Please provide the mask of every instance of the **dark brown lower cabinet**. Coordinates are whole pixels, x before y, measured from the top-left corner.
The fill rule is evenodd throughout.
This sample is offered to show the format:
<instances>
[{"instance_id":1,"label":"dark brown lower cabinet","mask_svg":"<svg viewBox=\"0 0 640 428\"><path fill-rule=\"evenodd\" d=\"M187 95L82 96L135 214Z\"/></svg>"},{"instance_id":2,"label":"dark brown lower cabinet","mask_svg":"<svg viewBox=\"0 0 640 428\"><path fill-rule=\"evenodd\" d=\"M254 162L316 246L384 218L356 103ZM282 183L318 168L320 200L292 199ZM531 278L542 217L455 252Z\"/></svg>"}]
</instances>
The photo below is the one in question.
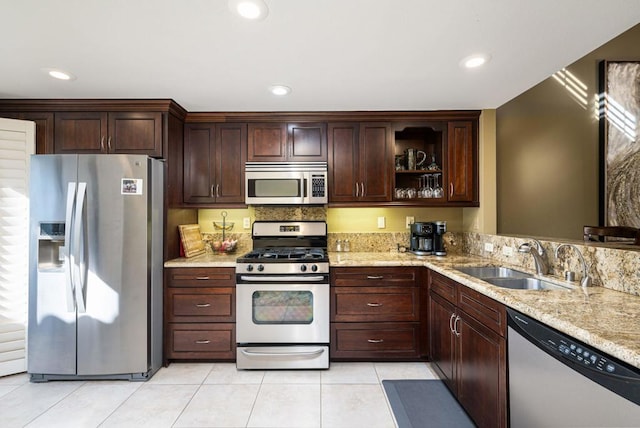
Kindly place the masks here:
<instances>
[{"instance_id":1,"label":"dark brown lower cabinet","mask_svg":"<svg viewBox=\"0 0 640 428\"><path fill-rule=\"evenodd\" d=\"M235 334L235 268L167 268L165 272L165 365L171 360L204 360L231 361L235 360L236 345Z\"/></svg>"},{"instance_id":2,"label":"dark brown lower cabinet","mask_svg":"<svg viewBox=\"0 0 640 428\"><path fill-rule=\"evenodd\" d=\"M332 360L355 361L404 361L419 360L421 356L420 289L421 268L405 267L355 267L351 268L331 268L331 334L330 351Z\"/></svg>"},{"instance_id":3,"label":"dark brown lower cabinet","mask_svg":"<svg viewBox=\"0 0 640 428\"><path fill-rule=\"evenodd\" d=\"M507 379L506 356L506 313L503 305L469 288L435 272L429 270L429 307L430 353L434 367L469 415L479 427L507 427Z\"/></svg>"}]
</instances>

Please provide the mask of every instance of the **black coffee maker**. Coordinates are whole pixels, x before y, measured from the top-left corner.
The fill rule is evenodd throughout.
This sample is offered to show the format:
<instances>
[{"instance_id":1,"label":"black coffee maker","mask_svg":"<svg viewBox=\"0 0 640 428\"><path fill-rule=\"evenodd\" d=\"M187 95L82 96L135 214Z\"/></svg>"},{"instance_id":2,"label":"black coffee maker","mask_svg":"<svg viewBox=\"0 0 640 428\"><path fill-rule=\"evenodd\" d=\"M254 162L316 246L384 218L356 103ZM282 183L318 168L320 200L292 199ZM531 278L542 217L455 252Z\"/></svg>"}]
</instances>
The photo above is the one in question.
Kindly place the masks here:
<instances>
[{"instance_id":1,"label":"black coffee maker","mask_svg":"<svg viewBox=\"0 0 640 428\"><path fill-rule=\"evenodd\" d=\"M437 221L433 223L434 225L434 246L433 253L437 256L446 256L446 250L444 244L444 235L446 232L446 221Z\"/></svg>"},{"instance_id":2,"label":"black coffee maker","mask_svg":"<svg viewBox=\"0 0 640 428\"><path fill-rule=\"evenodd\" d=\"M428 222L416 222L411 224L410 251L417 255L430 255L434 254L434 223Z\"/></svg>"}]
</instances>

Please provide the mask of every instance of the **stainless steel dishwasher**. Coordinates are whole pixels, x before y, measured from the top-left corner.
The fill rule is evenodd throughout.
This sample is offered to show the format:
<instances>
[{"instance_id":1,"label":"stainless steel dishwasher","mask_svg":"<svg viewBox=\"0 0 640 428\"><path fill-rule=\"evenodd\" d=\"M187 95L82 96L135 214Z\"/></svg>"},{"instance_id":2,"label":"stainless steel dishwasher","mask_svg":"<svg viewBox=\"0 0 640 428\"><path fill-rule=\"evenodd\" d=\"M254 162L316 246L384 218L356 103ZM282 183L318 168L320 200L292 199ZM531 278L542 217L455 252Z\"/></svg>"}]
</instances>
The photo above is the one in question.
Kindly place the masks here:
<instances>
[{"instance_id":1,"label":"stainless steel dishwasher","mask_svg":"<svg viewBox=\"0 0 640 428\"><path fill-rule=\"evenodd\" d=\"M640 427L640 369L628 365L520 313L508 308L508 349L510 420L512 428L531 427Z\"/></svg>"}]
</instances>

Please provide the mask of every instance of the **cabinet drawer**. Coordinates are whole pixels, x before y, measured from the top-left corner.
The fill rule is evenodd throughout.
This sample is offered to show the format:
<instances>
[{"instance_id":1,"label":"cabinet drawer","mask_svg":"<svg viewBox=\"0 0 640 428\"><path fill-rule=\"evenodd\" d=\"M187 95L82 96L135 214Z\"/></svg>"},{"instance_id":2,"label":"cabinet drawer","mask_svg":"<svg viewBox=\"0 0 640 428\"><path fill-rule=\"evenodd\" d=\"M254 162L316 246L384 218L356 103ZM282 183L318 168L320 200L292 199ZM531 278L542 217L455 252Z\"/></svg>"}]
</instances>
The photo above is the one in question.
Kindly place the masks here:
<instances>
[{"instance_id":1,"label":"cabinet drawer","mask_svg":"<svg viewBox=\"0 0 640 428\"><path fill-rule=\"evenodd\" d=\"M419 321L419 288L411 287L332 287L332 321L345 322L353 321L358 322L377 321Z\"/></svg>"},{"instance_id":2,"label":"cabinet drawer","mask_svg":"<svg viewBox=\"0 0 640 428\"><path fill-rule=\"evenodd\" d=\"M334 323L332 327L331 348L333 357L372 359L411 359L419 357L419 323Z\"/></svg>"},{"instance_id":3,"label":"cabinet drawer","mask_svg":"<svg viewBox=\"0 0 640 428\"><path fill-rule=\"evenodd\" d=\"M506 311L504 305L470 288L460 285L459 288L459 296L458 307L468 315L474 318L483 325L504 337L506 333L507 324L506 323Z\"/></svg>"},{"instance_id":4,"label":"cabinet drawer","mask_svg":"<svg viewBox=\"0 0 640 428\"><path fill-rule=\"evenodd\" d=\"M368 267L366 268L335 268L331 270L331 284L338 287L343 286L385 286L389 285L415 287L419 286L419 268L404 267L398 268L394 267L386 268L374 268Z\"/></svg>"},{"instance_id":5,"label":"cabinet drawer","mask_svg":"<svg viewBox=\"0 0 640 428\"><path fill-rule=\"evenodd\" d=\"M172 268L167 270L166 275L168 287L213 287L217 286L230 287L235 286L235 268Z\"/></svg>"},{"instance_id":6,"label":"cabinet drawer","mask_svg":"<svg viewBox=\"0 0 640 428\"><path fill-rule=\"evenodd\" d=\"M453 304L456 304L456 291L457 283L454 281L438 273L433 271L429 271L429 290L432 292L437 294Z\"/></svg>"},{"instance_id":7,"label":"cabinet drawer","mask_svg":"<svg viewBox=\"0 0 640 428\"><path fill-rule=\"evenodd\" d=\"M170 322L228 322L234 321L235 309L234 288L218 287L205 289L199 288L176 288L167 290L168 302L168 311L167 315Z\"/></svg>"},{"instance_id":8,"label":"cabinet drawer","mask_svg":"<svg viewBox=\"0 0 640 428\"><path fill-rule=\"evenodd\" d=\"M191 359L235 359L235 325L226 323L204 324L195 325L193 324L181 324L178 323L169 325L169 335L168 358Z\"/></svg>"}]
</instances>

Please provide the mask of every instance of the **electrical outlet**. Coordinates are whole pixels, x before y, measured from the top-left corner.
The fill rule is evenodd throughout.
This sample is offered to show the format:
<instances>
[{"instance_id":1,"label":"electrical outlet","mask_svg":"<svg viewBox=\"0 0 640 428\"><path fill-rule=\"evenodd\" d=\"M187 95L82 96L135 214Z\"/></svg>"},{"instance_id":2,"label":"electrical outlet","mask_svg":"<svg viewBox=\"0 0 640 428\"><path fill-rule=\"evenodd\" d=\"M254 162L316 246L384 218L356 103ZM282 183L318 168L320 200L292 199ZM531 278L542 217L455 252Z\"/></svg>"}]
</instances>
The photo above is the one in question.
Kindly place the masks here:
<instances>
[{"instance_id":1,"label":"electrical outlet","mask_svg":"<svg viewBox=\"0 0 640 428\"><path fill-rule=\"evenodd\" d=\"M244 229L248 229L252 226L251 225L250 217L247 217L243 218L243 227Z\"/></svg>"},{"instance_id":2,"label":"electrical outlet","mask_svg":"<svg viewBox=\"0 0 640 428\"><path fill-rule=\"evenodd\" d=\"M488 243L484 243L484 250L487 252L492 252L494 251L494 247L492 243L486 242Z\"/></svg>"},{"instance_id":3,"label":"electrical outlet","mask_svg":"<svg viewBox=\"0 0 640 428\"><path fill-rule=\"evenodd\" d=\"M415 219L414 216L406 216L405 218L406 224L406 228L410 228L411 226L411 224L415 223Z\"/></svg>"},{"instance_id":4,"label":"electrical outlet","mask_svg":"<svg viewBox=\"0 0 640 428\"><path fill-rule=\"evenodd\" d=\"M504 246L503 248L502 246L502 251L503 255L509 257L513 256L513 247L509 246Z\"/></svg>"},{"instance_id":5,"label":"electrical outlet","mask_svg":"<svg viewBox=\"0 0 640 428\"><path fill-rule=\"evenodd\" d=\"M385 217L383 216L377 218L377 226L379 229L383 229L386 227L385 222L386 224Z\"/></svg>"}]
</instances>

